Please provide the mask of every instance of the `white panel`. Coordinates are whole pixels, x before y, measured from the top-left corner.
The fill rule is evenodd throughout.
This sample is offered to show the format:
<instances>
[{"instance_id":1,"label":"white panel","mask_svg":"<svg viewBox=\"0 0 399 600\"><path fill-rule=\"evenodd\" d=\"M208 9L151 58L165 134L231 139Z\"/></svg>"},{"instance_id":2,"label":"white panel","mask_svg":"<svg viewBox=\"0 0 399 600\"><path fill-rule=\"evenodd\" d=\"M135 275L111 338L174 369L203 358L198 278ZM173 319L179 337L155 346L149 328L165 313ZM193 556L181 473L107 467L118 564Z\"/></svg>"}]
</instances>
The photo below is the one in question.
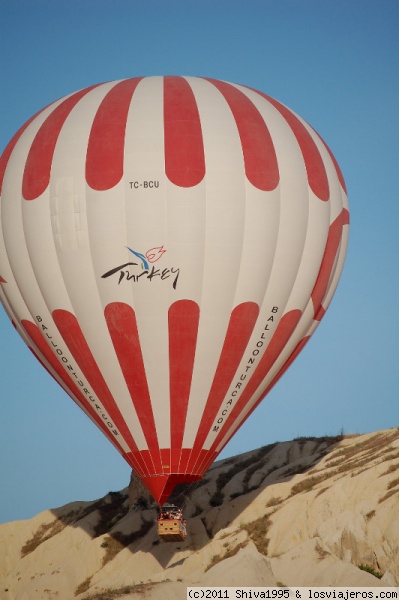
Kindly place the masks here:
<instances>
[{"instance_id":1,"label":"white panel","mask_svg":"<svg viewBox=\"0 0 399 600\"><path fill-rule=\"evenodd\" d=\"M156 247L164 247L165 253L159 253L159 260L149 264L149 271L174 267L167 236L166 209L166 179L164 169L163 81L163 77L151 77L141 81L135 91L130 108L126 132L124 189L125 205L125 227L124 236L114 242L128 260L138 263L130 272L140 275L145 270L140 260L126 250L126 246L145 256L148 251ZM167 314L169 303L169 294L174 292L171 278L163 280L159 277L150 278L144 276L136 280L122 281L119 287L129 290L130 302L136 312L137 324L149 390L160 447L170 447L169 371Z\"/></svg>"},{"instance_id":2,"label":"white panel","mask_svg":"<svg viewBox=\"0 0 399 600\"><path fill-rule=\"evenodd\" d=\"M231 312L234 307L234 299L241 260L245 219L245 176L241 143L234 118L227 103L219 91L208 81L188 78L196 99L200 117L204 144L206 171L202 198L198 198L202 208L202 215L188 215L200 236L197 247L201 253L197 262L190 261L190 245L194 243L188 238L186 244L182 240L181 247L187 258L187 270L192 279L190 291L196 291L195 300L200 301L201 313L192 383L183 446L191 447L210 389L224 340ZM171 208L176 210L176 233L179 228L179 212L174 201ZM199 266L193 269L190 263Z\"/></svg>"},{"instance_id":3,"label":"white panel","mask_svg":"<svg viewBox=\"0 0 399 600\"><path fill-rule=\"evenodd\" d=\"M97 202L102 193L90 190L85 181L85 168L88 140L92 123L99 105L105 95L113 86L115 82L97 87L81 100L70 114L63 127L58 139L53 159L50 188L52 213L52 223L56 245L59 274L68 294L62 303L63 294L56 298L57 281L47 280L47 288L52 291L52 311L56 308L65 308L75 314L94 358L119 408L124 419L134 431L134 437L139 448L147 448L142 431L125 382L118 363L105 321L98 289L101 280L93 267L93 258L102 247L102 240L96 245L98 239L97 222L102 216L105 221L112 212L113 201L123 192L123 186L119 185L112 190L104 191L104 203ZM65 299L69 297L70 304L66 305ZM62 290L62 282L58 285Z\"/></svg>"},{"instance_id":4,"label":"white panel","mask_svg":"<svg viewBox=\"0 0 399 600\"><path fill-rule=\"evenodd\" d=\"M278 307L278 318L291 310L304 310L317 278L327 238L330 219L330 203L321 201L314 196L308 185L306 169L300 148L290 128L278 111L257 94L244 89L242 89L254 102L267 122L276 150L281 178L280 185L280 199L281 211L273 267L258 322L260 326L267 318L268 313L273 306ZM298 329L259 388L262 391L272 380L290 355L302 336ZM241 363L237 373L244 372L253 348L256 347L260 329L256 329L248 345L248 350ZM256 359L253 369L257 366L278 323L276 321L272 330L268 332L261 352ZM258 396L256 392L239 418L240 422L251 409ZM204 447L209 448L217 434L210 432ZM231 396L237 382L234 377L227 398ZM313 313L301 328L304 332L309 326L309 319L313 320ZM232 408L245 389L245 384L236 396ZM221 416L223 408L217 418Z\"/></svg>"},{"instance_id":5,"label":"white panel","mask_svg":"<svg viewBox=\"0 0 399 600\"><path fill-rule=\"evenodd\" d=\"M314 308L312 299L310 298L299 322L290 340L281 353L270 371L254 395L252 399L229 429L217 447L217 453L221 450L252 409L260 394L273 380L288 359L297 345L304 337L311 336L319 325L319 321L314 320ZM313 195L311 203L311 214L315 212L314 227L310 228L312 239L317 243L318 223L325 225L325 216L320 215L320 221L316 218L320 210L320 206L324 207L324 213L334 212L334 219L339 215L342 209L347 207L347 198L340 185L333 164L326 150L323 157L325 162L329 178L331 196L329 202L322 202ZM327 308L336 288L342 269L347 246L348 227L344 225L342 237L335 266L329 284L328 290L322 307ZM321 258L324 253L323 245L316 251ZM295 308L291 297L288 308ZM305 248L303 260L306 260L307 252Z\"/></svg>"},{"instance_id":6,"label":"white panel","mask_svg":"<svg viewBox=\"0 0 399 600\"><path fill-rule=\"evenodd\" d=\"M6 310L17 326L18 332L26 344L34 349L41 358L60 385L70 394L61 380L44 358L21 326L20 321L25 319L38 325L37 316L41 317L50 327L52 323L51 316L45 303L32 268L31 261L32 256L28 255L26 242L28 235L24 231L22 219L22 208L29 209L31 214L38 210L38 214L42 214L40 208L44 203L47 208L47 200L48 194L44 194L42 199L31 202L27 202L21 198L22 177L27 155L35 135L43 121L55 106L59 104L61 100L42 113L32 122L18 142L10 158L6 171L3 188L3 196L1 200L1 211L2 223L0 241L0 272L7 282L2 287L0 298ZM36 238L39 242L39 250L43 251L45 240L40 236L41 219L36 224ZM61 338L53 331L52 341L59 347L63 346ZM63 365L61 358L55 353L54 346L50 346L53 350L55 358ZM119 440L124 449L129 450L120 435ZM44 259L47 267L48 254L44 251ZM75 368L78 377L83 378L82 374ZM101 411L105 413L101 403L97 401ZM75 402L86 412L75 397ZM13 272L8 260L10 256Z\"/></svg>"},{"instance_id":7,"label":"white panel","mask_svg":"<svg viewBox=\"0 0 399 600\"><path fill-rule=\"evenodd\" d=\"M49 115L64 99L61 99L48 107L31 122L18 141L9 159L5 173L2 187L1 210L2 232L4 243L5 254L0 253L0 272L4 270L7 275L6 279L10 281L10 286L22 284L29 296L29 289L37 290L37 285L32 271L26 267L31 264L26 249L26 244L22 221L22 181L26 159L33 140L43 122ZM10 295L9 300L19 319L32 319L31 313L26 311L26 303L20 304L20 295L22 291L16 291L15 302L11 290L6 293ZM13 282L11 282L10 268L13 272ZM4 255L5 264L2 263ZM23 285L27 281L28 285Z\"/></svg>"}]
</instances>

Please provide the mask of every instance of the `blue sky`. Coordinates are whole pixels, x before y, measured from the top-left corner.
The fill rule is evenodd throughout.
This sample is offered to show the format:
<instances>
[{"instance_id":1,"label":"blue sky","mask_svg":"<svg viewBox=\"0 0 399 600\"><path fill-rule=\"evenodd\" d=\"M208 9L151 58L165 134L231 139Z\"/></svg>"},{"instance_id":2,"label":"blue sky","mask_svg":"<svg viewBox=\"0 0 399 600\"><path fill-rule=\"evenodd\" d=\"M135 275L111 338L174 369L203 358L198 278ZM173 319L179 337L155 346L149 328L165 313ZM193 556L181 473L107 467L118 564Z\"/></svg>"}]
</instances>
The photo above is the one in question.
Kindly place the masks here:
<instances>
[{"instance_id":1,"label":"blue sky","mask_svg":"<svg viewBox=\"0 0 399 600\"><path fill-rule=\"evenodd\" d=\"M399 190L398 179L399 137L399 3L395 0L109 0L0 0L0 153L18 128L39 109L56 99L93 83L141 75L179 74L214 77L254 87L282 101L306 119L327 142L339 162L347 184L351 215L351 234L346 264L338 289L326 317L300 357L224 450L222 458L270 443L298 437L370 432L399 425L399 324L397 304L399 293ZM115 450L34 359L0 309L0 406L1 414L0 455L0 522L29 518L40 511L76 500L91 500L128 485L131 470Z\"/></svg>"}]
</instances>

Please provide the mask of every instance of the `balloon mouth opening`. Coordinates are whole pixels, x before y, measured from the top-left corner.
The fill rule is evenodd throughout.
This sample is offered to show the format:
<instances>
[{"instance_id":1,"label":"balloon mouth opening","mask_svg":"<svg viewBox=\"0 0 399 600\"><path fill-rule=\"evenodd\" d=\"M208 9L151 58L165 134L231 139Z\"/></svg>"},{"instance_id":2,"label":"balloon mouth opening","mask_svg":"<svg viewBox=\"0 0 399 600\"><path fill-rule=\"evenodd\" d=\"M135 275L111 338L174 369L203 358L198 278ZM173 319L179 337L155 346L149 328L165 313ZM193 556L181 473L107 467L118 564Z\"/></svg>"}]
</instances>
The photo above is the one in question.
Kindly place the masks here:
<instances>
[{"instance_id":1,"label":"balloon mouth opening","mask_svg":"<svg viewBox=\"0 0 399 600\"><path fill-rule=\"evenodd\" d=\"M177 485L182 484L195 482L201 478L201 475L183 474L176 474L172 473L170 474L154 475L141 477L142 482L151 494L156 503L161 507L168 499Z\"/></svg>"}]
</instances>

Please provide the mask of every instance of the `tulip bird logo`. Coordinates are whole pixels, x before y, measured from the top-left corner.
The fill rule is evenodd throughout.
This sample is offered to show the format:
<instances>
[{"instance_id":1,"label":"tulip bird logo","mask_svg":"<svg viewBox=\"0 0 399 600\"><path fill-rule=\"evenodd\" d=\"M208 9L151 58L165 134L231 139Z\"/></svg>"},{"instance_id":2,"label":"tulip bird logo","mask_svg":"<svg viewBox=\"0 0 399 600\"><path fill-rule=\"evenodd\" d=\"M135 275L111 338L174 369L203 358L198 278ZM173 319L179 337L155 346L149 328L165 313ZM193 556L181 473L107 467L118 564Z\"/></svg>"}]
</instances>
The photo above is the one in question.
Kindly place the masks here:
<instances>
[{"instance_id":1,"label":"tulip bird logo","mask_svg":"<svg viewBox=\"0 0 399 600\"><path fill-rule=\"evenodd\" d=\"M154 247L147 251L145 255L134 250L129 247L126 247L131 253L141 260L142 264L142 269L149 269L149 264L147 263L152 263L157 262L166 251L163 245L159 247Z\"/></svg>"}]
</instances>

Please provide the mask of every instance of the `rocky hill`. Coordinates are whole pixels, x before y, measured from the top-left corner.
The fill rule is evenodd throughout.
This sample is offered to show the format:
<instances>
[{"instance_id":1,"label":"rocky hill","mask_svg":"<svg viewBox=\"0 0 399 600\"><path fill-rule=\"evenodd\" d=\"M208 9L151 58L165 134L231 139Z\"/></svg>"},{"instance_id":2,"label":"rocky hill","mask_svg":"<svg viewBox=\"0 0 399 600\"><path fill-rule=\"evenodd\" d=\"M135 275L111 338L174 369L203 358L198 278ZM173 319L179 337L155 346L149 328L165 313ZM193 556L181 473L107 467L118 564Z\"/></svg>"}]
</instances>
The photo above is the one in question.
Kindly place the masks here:
<instances>
[{"instance_id":1,"label":"rocky hill","mask_svg":"<svg viewBox=\"0 0 399 600\"><path fill-rule=\"evenodd\" d=\"M271 445L215 463L200 483L177 489L174 500L184 507L189 532L185 542L167 543L159 540L155 523L157 512L149 497L134 478L126 489L92 502L76 502L60 508L46 511L29 520L0 525L0 600L105 600L142 598L166 600L186 599L186 585L273 586L399 586L399 428L369 434L339 437L303 438Z\"/></svg>"}]
</instances>

